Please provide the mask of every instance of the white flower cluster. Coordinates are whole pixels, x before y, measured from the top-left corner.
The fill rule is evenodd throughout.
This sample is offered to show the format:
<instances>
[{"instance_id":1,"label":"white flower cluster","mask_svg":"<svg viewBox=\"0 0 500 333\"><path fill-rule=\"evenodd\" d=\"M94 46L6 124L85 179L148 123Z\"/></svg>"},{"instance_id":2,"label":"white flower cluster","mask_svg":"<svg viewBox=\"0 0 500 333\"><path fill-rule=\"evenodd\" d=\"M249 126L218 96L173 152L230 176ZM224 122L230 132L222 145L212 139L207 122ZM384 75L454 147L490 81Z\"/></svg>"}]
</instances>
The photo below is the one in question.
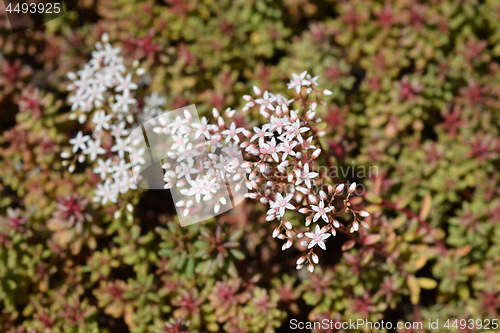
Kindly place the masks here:
<instances>
[{"instance_id":1,"label":"white flower cluster","mask_svg":"<svg viewBox=\"0 0 500 333\"><path fill-rule=\"evenodd\" d=\"M238 128L233 121L228 127L216 108L212 111L218 124L208 124L208 120L204 116L200 122L195 114L190 113L186 107L181 113L173 111L156 118L157 124L152 130L157 134L165 134L165 138L158 141L166 143L163 148L168 160L162 167L166 170L164 176L165 188L170 189L178 211L184 216L195 214L209 217L231 208L228 202L244 186L245 170L241 168L243 157L238 145L240 133L247 136L252 134L243 128ZM226 119L232 119L236 111L227 109L225 113ZM226 189L226 185L230 186L233 191L230 195ZM168 117L173 113L174 117Z\"/></svg>"},{"instance_id":2,"label":"white flower cluster","mask_svg":"<svg viewBox=\"0 0 500 333\"><path fill-rule=\"evenodd\" d=\"M356 184L351 185L344 208L337 212L333 204L335 196L343 191L344 185L338 185L335 191L330 184L323 192L318 173L311 170L322 151L313 145L313 140L319 136L310 129L313 123L321 121L316 115L319 94L330 95L330 90L316 90L318 76L312 77L305 71L299 75L295 74L287 87L299 95L297 99L289 99L278 94L273 94L267 91L263 92L257 87L253 88L256 98L248 95L243 97L247 102L244 111L257 107L266 121L261 127L254 127L254 134L249 141L242 144L247 153L255 157L255 161L243 164L249 174L247 182L248 189L253 191L246 196L269 205L266 220L271 221L278 219L280 223L273 233L273 237L285 240L282 251L292 247L295 239L307 238L310 240L301 240L300 245L309 249L308 255L300 258L297 262L297 270L307 264L309 270L313 271L319 259L313 251L316 246L326 250L325 240L332 235L336 236L336 229L341 226L335 217L343 213L351 212L354 216L351 232L357 231L360 223L366 227L369 226L363 221L359 221L358 216L367 217L369 213L352 211L347 205L350 195L354 192ZM289 220L284 219L287 210L306 214L305 225L305 232L297 231ZM318 222L320 218L327 224L322 227L316 224L313 232L309 231L309 224ZM290 110L295 101L303 110ZM310 101L309 95L316 97ZM306 88L303 96L302 87Z\"/></svg>"},{"instance_id":3,"label":"white flower cluster","mask_svg":"<svg viewBox=\"0 0 500 333\"><path fill-rule=\"evenodd\" d=\"M73 159L64 161L69 167L70 172L74 172L76 160L81 163L88 159L96 164L94 172L100 176L102 183L98 184L94 201L99 202L104 205L109 201L116 204L118 194L126 192L137 187L133 177L133 168L138 168L145 163L143 156L145 148L134 149L132 145L127 145L126 140L132 126L136 125L136 115L150 112L157 112L158 102L154 103L154 107L139 112L134 94L138 88L138 84L133 82L134 74L140 76L144 74L143 70L128 71L123 62L123 57L119 57L120 49L112 47L108 42L108 35L104 34L101 42L96 42L96 50L92 52L92 59L77 73L68 72L68 77L72 82L68 85L68 89L74 93L69 97L72 112L69 119L77 119L81 123L86 123L90 114L92 120L88 123L93 130L91 134L84 135L81 130L69 141L73 148L71 152L66 151L61 154L62 158ZM129 155L128 161L125 152ZM158 99L158 95L152 97Z\"/></svg>"}]
</instances>

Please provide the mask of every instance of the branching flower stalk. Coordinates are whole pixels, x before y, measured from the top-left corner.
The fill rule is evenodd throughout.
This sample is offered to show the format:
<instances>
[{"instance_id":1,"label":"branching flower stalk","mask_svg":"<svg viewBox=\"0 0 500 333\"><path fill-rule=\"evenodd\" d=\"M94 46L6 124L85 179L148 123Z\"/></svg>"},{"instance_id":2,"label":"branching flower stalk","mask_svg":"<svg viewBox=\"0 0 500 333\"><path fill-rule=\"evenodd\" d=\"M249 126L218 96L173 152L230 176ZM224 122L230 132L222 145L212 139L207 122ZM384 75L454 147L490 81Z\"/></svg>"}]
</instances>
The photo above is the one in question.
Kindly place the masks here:
<instances>
[{"instance_id":1,"label":"branching flower stalk","mask_svg":"<svg viewBox=\"0 0 500 333\"><path fill-rule=\"evenodd\" d=\"M370 215L365 211L352 210L349 200L356 190L356 182L350 185L342 207L335 207L334 201L344 190L346 184L339 184L335 187L324 184L318 173L312 170L318 164L317 158L323 154L325 161L330 164L324 150L313 145L313 140L320 146L320 134L313 126L322 120L315 116L318 104L326 105L319 96L332 94L329 90L317 90L317 77L312 77L305 71L299 75L295 74L287 87L296 91L297 99L288 99L280 95L261 91L257 86L253 89L257 98L248 95L244 96L247 103L243 111L257 108L266 121L261 127L254 127L255 134L248 142L244 142L240 145L253 158L253 162L247 161L242 165L249 173L247 184L248 189L253 191L246 196L269 206L266 221L279 220L279 225L273 230L273 237L286 241L282 246L282 251L291 248L295 241L300 240L300 246L308 248L308 253L297 260L297 270L306 266L311 273L320 260L314 251L317 246L326 251L325 239L336 235L336 231L340 226L339 217L345 214L353 214L353 221L350 228L350 232L358 231L360 224L368 229L368 224L361 219ZM303 227L294 226L285 217L286 210L296 211L306 216ZM311 227L311 223L316 223L315 228ZM295 106L299 106L299 109L291 110ZM324 224L320 228L320 221Z\"/></svg>"}]
</instances>

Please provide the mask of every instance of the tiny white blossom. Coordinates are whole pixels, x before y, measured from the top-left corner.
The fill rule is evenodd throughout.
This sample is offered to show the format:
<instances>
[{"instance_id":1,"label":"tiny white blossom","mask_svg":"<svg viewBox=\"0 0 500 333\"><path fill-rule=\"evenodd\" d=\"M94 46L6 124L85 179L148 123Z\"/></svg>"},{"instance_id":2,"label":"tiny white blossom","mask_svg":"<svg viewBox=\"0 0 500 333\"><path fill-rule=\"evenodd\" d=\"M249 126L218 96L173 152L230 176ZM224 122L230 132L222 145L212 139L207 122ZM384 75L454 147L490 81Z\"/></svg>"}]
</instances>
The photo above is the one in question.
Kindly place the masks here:
<instances>
[{"instance_id":1,"label":"tiny white blossom","mask_svg":"<svg viewBox=\"0 0 500 333\"><path fill-rule=\"evenodd\" d=\"M285 211L286 209L293 210L295 210L295 207L291 204L289 202L294 194L289 194L284 197L279 193L277 193L276 196L275 201L271 204L271 208L275 208L278 207L279 209L279 214L284 217Z\"/></svg>"},{"instance_id":2,"label":"tiny white blossom","mask_svg":"<svg viewBox=\"0 0 500 333\"><path fill-rule=\"evenodd\" d=\"M317 245L324 250L326 250L326 246L325 245L324 240L330 237L332 235L328 233L325 233L325 229L321 228L316 224L316 227L314 233L310 232L305 233L305 237L306 236L311 239L308 246L309 249Z\"/></svg>"},{"instance_id":3,"label":"tiny white blossom","mask_svg":"<svg viewBox=\"0 0 500 333\"><path fill-rule=\"evenodd\" d=\"M72 153L76 153L80 148L83 152L86 148L86 144L85 144L90 138L90 136L88 135L83 136L83 135L82 131L79 131L76 137L69 140L69 143L73 145Z\"/></svg>"}]
</instances>

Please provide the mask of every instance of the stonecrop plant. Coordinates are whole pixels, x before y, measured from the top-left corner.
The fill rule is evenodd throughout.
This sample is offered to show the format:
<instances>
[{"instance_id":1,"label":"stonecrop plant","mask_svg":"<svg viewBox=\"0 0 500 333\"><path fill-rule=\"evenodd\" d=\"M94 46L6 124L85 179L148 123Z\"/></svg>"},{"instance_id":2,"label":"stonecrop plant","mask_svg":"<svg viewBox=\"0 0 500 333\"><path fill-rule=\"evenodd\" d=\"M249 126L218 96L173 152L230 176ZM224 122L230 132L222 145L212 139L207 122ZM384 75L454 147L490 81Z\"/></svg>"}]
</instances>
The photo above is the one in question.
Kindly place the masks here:
<instances>
[{"instance_id":1,"label":"stonecrop plant","mask_svg":"<svg viewBox=\"0 0 500 333\"><path fill-rule=\"evenodd\" d=\"M150 124L152 131L160 136L154 144L155 153L164 156L162 161L164 188L171 190L178 212L184 216L198 214L198 220L213 216L202 211L210 207L215 215L230 209L225 186L235 181L234 191L238 192L244 184L251 193L243 193L245 197L256 200L269 207L266 220L271 223L278 223L271 236L286 241L282 246L282 251L291 248L296 240L308 252L297 259L297 270L306 266L311 273L320 261L315 249L326 250L325 240L336 234L341 225L337 217L346 214L352 215L351 233L359 230L359 225L370 227L362 219L369 216L369 212L351 209L349 200L356 190L356 183L352 183L344 192L345 184L329 185L325 178L330 177L330 172L318 173L313 170L319 166L318 159L323 152L319 139L322 133L314 127L323 120L316 116L316 108L327 105L320 96L331 95L331 91L318 88L318 76L312 77L305 70L300 75L293 73L287 88L296 94L292 98L253 87L254 96L244 95L246 103L241 112L250 113L255 108L263 119L260 125L249 129L243 127L244 120L235 121L236 111L228 108L222 114L214 107L212 112L214 123L203 117L199 120L196 112L190 112L186 106L177 112L161 111L157 105L147 107L139 105L135 97L144 71L135 60L132 69L127 69L120 54L120 49L112 47L106 32L92 54L92 58L78 73L68 72L68 78L73 81L67 88L73 93L69 98L73 118L84 124L90 119L89 134L77 133L76 137L69 140L73 150L61 153L71 173L76 169L75 163L89 161L94 164L93 172L100 176L102 182L98 184L93 201L105 205L108 201L115 204L119 195L138 188L137 184L142 180L141 166L147 164L144 154L151 146L141 146L142 129L135 137L131 132L144 126L143 120ZM286 217L287 211L304 215L303 224L294 226ZM136 84L133 79L134 74L138 79Z\"/></svg>"},{"instance_id":2,"label":"stonecrop plant","mask_svg":"<svg viewBox=\"0 0 500 333\"><path fill-rule=\"evenodd\" d=\"M13 34L6 11L0 8L0 332L15 333L129 333L288 333L296 323L333 322L335 328L313 327L311 333L339 332L335 324L359 320L392 323L393 329L380 329L380 333L495 331L493 320L500 317L500 57L499 0L393 0L306 1L300 0L86 0L51 22ZM402 323L423 323L422 329L396 327ZM439 320L439 329L429 329L427 323ZM364 324L354 331L373 333Z\"/></svg>"}]
</instances>

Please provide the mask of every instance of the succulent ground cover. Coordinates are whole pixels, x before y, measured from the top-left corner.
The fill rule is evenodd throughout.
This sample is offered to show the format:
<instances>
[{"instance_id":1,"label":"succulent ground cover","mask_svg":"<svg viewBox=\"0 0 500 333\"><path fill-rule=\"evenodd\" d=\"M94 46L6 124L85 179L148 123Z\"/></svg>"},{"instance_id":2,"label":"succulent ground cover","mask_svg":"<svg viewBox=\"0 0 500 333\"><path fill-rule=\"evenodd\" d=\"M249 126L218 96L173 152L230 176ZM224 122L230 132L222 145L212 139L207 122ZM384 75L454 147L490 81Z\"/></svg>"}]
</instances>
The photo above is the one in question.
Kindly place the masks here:
<instances>
[{"instance_id":1,"label":"succulent ground cover","mask_svg":"<svg viewBox=\"0 0 500 333\"><path fill-rule=\"evenodd\" d=\"M497 319L500 311L500 134L500 24L500 1L359 1L242 1L109 1L81 0L76 9L45 25L13 34L4 10L0 11L0 332L290 332L290 321L355 320L402 322L459 320L457 326L436 331L478 331L482 328L460 327L461 321ZM132 153L121 148L119 133L169 110L178 109L195 103L202 122L192 130L199 137L219 136L223 143L238 145L246 155L245 174L248 198L237 207L208 221L181 227L174 204L167 191L142 189L124 181L120 154ZM107 92L90 85L93 98L78 95L82 72L99 63L98 77L111 62L118 74L110 83L103 79ZM195 201L208 193L187 190ZM286 171L268 180L267 170ZM276 185L270 193L260 190L262 185ZM312 332L335 332L319 328ZM142 163L137 153L135 165Z\"/></svg>"}]
</instances>

